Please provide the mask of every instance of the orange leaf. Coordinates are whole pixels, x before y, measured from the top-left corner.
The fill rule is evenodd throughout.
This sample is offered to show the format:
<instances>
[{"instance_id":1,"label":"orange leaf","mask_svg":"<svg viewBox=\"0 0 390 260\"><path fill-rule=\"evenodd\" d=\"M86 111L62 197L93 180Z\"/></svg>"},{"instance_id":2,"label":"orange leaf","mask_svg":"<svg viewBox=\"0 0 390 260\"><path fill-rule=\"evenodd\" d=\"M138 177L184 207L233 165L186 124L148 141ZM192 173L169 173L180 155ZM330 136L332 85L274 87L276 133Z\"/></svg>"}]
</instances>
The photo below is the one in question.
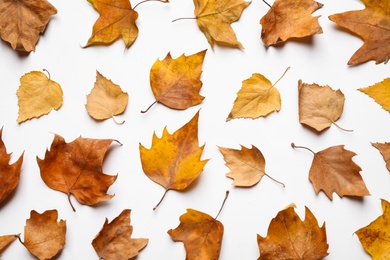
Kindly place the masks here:
<instances>
[{"instance_id":1,"label":"orange leaf","mask_svg":"<svg viewBox=\"0 0 390 260\"><path fill-rule=\"evenodd\" d=\"M383 157L386 163L386 166L389 171L390 171L390 143L372 143L373 146L379 150Z\"/></svg>"},{"instance_id":2,"label":"orange leaf","mask_svg":"<svg viewBox=\"0 0 390 260\"><path fill-rule=\"evenodd\" d=\"M171 135L165 128L160 139L154 133L152 141L152 145L150 150L139 144L140 154L143 171L151 180L159 184L166 189L164 196L168 190L182 190L186 188L199 176L208 160L200 160L204 145L198 148L198 124L199 110L194 117L187 123Z\"/></svg>"},{"instance_id":3,"label":"orange leaf","mask_svg":"<svg viewBox=\"0 0 390 260\"><path fill-rule=\"evenodd\" d=\"M46 26L49 21L51 16L57 13L57 9L45 0L34 1L36 0L19 0L17 1L0 1L0 35L3 40L9 42L12 48L19 51L29 52L34 51L39 38L39 35L44 32Z\"/></svg>"},{"instance_id":4,"label":"orange leaf","mask_svg":"<svg viewBox=\"0 0 390 260\"><path fill-rule=\"evenodd\" d=\"M19 235L3 235L5 236L0 236L0 258L1 256L1 255L11 243L15 241L18 236Z\"/></svg>"},{"instance_id":5,"label":"orange leaf","mask_svg":"<svg viewBox=\"0 0 390 260\"><path fill-rule=\"evenodd\" d=\"M96 45L109 45L119 38L123 39L127 48L129 48L135 41L138 35L138 28L135 22L138 17L138 13L132 9L131 4L129 0L118 0L114 1L110 0L88 0L99 13L100 15L94 25L92 34L85 47Z\"/></svg>"},{"instance_id":6,"label":"orange leaf","mask_svg":"<svg viewBox=\"0 0 390 260\"><path fill-rule=\"evenodd\" d=\"M385 110L389 112L390 112L390 78L386 78L381 82L379 82L371 86L364 88L357 89L360 91L364 93L372 98Z\"/></svg>"},{"instance_id":7,"label":"orange leaf","mask_svg":"<svg viewBox=\"0 0 390 260\"><path fill-rule=\"evenodd\" d=\"M299 260L303 259L308 260L316 260L321 259L327 256L328 245L326 235L325 224L320 228L315 217L307 207L305 207L305 221L300 220L299 216L295 213L294 208L291 206L279 212L276 217L271 220L266 237L257 236L257 241L260 252L259 260L274 259L284 259Z\"/></svg>"},{"instance_id":8,"label":"orange leaf","mask_svg":"<svg viewBox=\"0 0 390 260\"><path fill-rule=\"evenodd\" d=\"M110 260L111 259L129 259L134 257L138 255L140 250L142 250L148 243L148 239L142 238L131 238L133 228L130 224L130 216L131 210L127 209L120 212L122 213L109 223L108 222L107 217L102 228L93 240L92 244L100 259Z\"/></svg>"},{"instance_id":9,"label":"orange leaf","mask_svg":"<svg viewBox=\"0 0 390 260\"><path fill-rule=\"evenodd\" d=\"M291 38L301 38L317 34L322 33L322 29L318 22L318 16L316 17L311 16L312 13L322 7L323 4L310 0L276 0L265 15L260 20L262 27L261 37L264 44L268 47L285 41Z\"/></svg>"},{"instance_id":10,"label":"orange leaf","mask_svg":"<svg viewBox=\"0 0 390 260\"><path fill-rule=\"evenodd\" d=\"M14 190L18 184L20 179L21 168L23 161L23 153L19 158L13 165L9 165L10 155L6 153L6 148L2 139L2 129L0 129L0 205L10 194Z\"/></svg>"},{"instance_id":11,"label":"orange leaf","mask_svg":"<svg viewBox=\"0 0 390 260\"><path fill-rule=\"evenodd\" d=\"M387 0L378 0L374 1L370 0L361 0L366 7L364 10L349 11L343 13L330 15L329 19L338 25L349 30L363 39L364 43L352 56L348 62L349 65L357 65L371 60L375 60L377 64L387 61L390 56L390 45L388 44L390 40L390 15L389 17L390 7Z\"/></svg>"},{"instance_id":12,"label":"orange leaf","mask_svg":"<svg viewBox=\"0 0 390 260\"><path fill-rule=\"evenodd\" d=\"M66 236L66 223L63 219L57 222L58 214L57 210L50 210L46 211L40 214L35 211L33 209L30 213L30 219L27 219L26 224L24 228L24 245L28 250L28 251L39 259L51 259L59 253L63 248L65 244Z\"/></svg>"},{"instance_id":13,"label":"orange leaf","mask_svg":"<svg viewBox=\"0 0 390 260\"><path fill-rule=\"evenodd\" d=\"M115 195L110 195L106 194L107 190L115 181L118 176L113 176L107 175L102 172L102 165L104 157L109 146L115 140L109 139L100 140L84 138L80 137L70 143L66 143L64 139L59 135L55 135L49 152L47 149L44 160L37 157L37 161L40 168L41 177L47 186L55 190L66 193L70 203L70 194L74 195L77 200L82 204L89 205L93 205L100 202L109 200ZM71 204L73 210L75 210Z\"/></svg>"},{"instance_id":14,"label":"orange leaf","mask_svg":"<svg viewBox=\"0 0 390 260\"><path fill-rule=\"evenodd\" d=\"M312 152L314 156L309 173L309 178L313 185L316 193L318 194L320 190L323 190L329 199L333 200L333 192L336 192L340 197L347 196L363 196L370 195L360 174L361 168L352 161L352 157L356 155L356 153L344 149L344 145L333 146L316 153L308 148L301 146L296 146L292 143L292 148L303 148Z\"/></svg>"}]
</instances>

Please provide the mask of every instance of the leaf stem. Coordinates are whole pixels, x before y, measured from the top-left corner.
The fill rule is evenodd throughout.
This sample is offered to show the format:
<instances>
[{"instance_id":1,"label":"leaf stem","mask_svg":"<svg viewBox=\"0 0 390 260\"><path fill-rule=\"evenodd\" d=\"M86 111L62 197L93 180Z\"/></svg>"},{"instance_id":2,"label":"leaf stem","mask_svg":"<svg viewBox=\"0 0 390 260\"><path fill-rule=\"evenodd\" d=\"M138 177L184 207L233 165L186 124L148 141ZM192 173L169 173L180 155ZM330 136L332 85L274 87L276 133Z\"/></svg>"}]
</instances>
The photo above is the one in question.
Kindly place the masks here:
<instances>
[{"instance_id":1,"label":"leaf stem","mask_svg":"<svg viewBox=\"0 0 390 260\"><path fill-rule=\"evenodd\" d=\"M272 9L272 6L264 0L262 0L262 1Z\"/></svg>"},{"instance_id":2,"label":"leaf stem","mask_svg":"<svg viewBox=\"0 0 390 260\"><path fill-rule=\"evenodd\" d=\"M43 69L43 71L44 71L48 74L48 78L50 82L51 77L50 73L47 69Z\"/></svg>"},{"instance_id":3,"label":"leaf stem","mask_svg":"<svg viewBox=\"0 0 390 260\"><path fill-rule=\"evenodd\" d=\"M155 1L165 3L169 3L169 0L144 0L136 4L133 8L134 11L138 5L139 7L139 5L144 3L146 2Z\"/></svg>"},{"instance_id":4,"label":"leaf stem","mask_svg":"<svg viewBox=\"0 0 390 260\"><path fill-rule=\"evenodd\" d=\"M275 182L279 184L285 188L285 184L275 179L266 173L263 174L265 175L269 178Z\"/></svg>"},{"instance_id":5,"label":"leaf stem","mask_svg":"<svg viewBox=\"0 0 390 260\"><path fill-rule=\"evenodd\" d=\"M293 143L291 143L291 146L294 148L298 148L305 149L311 152L315 155L316 153L312 150L309 148L302 146L297 146Z\"/></svg>"},{"instance_id":6,"label":"leaf stem","mask_svg":"<svg viewBox=\"0 0 390 260\"><path fill-rule=\"evenodd\" d=\"M225 196L224 200L223 200L222 204L218 213L214 219L217 219L221 212L224 206L229 194L229 190L227 190Z\"/></svg>"},{"instance_id":7,"label":"leaf stem","mask_svg":"<svg viewBox=\"0 0 390 260\"><path fill-rule=\"evenodd\" d=\"M353 130L347 129L345 129L341 127L335 122L332 121L333 124L338 128L343 131L348 132L353 132Z\"/></svg>"},{"instance_id":8,"label":"leaf stem","mask_svg":"<svg viewBox=\"0 0 390 260\"><path fill-rule=\"evenodd\" d=\"M290 68L290 67L291 66L287 67L283 74L279 77L279 78L272 86L274 87L284 76Z\"/></svg>"},{"instance_id":9,"label":"leaf stem","mask_svg":"<svg viewBox=\"0 0 390 260\"><path fill-rule=\"evenodd\" d=\"M113 115L112 118L113 120L116 124L121 125L125 123L125 120L121 121L123 122L118 122Z\"/></svg>"},{"instance_id":10,"label":"leaf stem","mask_svg":"<svg viewBox=\"0 0 390 260\"><path fill-rule=\"evenodd\" d=\"M19 241L23 246L24 244L25 243L21 240L20 236L20 233L14 236L17 237Z\"/></svg>"},{"instance_id":11,"label":"leaf stem","mask_svg":"<svg viewBox=\"0 0 390 260\"><path fill-rule=\"evenodd\" d=\"M198 19L195 17L186 17L182 18L177 18L171 21L174 22L181 20Z\"/></svg>"},{"instance_id":12,"label":"leaf stem","mask_svg":"<svg viewBox=\"0 0 390 260\"><path fill-rule=\"evenodd\" d=\"M165 197L168 191L169 190L165 190L165 191L162 197L158 203L153 209L154 212L161 203Z\"/></svg>"},{"instance_id":13,"label":"leaf stem","mask_svg":"<svg viewBox=\"0 0 390 260\"><path fill-rule=\"evenodd\" d=\"M153 102L146 110L142 110L141 113L145 113L149 111L151 107L157 103L158 101L157 100Z\"/></svg>"},{"instance_id":14,"label":"leaf stem","mask_svg":"<svg viewBox=\"0 0 390 260\"><path fill-rule=\"evenodd\" d=\"M67 194L68 198L68 201L74 213L75 211L76 213L76 210L73 205L70 198L71 193L69 193Z\"/></svg>"}]
</instances>

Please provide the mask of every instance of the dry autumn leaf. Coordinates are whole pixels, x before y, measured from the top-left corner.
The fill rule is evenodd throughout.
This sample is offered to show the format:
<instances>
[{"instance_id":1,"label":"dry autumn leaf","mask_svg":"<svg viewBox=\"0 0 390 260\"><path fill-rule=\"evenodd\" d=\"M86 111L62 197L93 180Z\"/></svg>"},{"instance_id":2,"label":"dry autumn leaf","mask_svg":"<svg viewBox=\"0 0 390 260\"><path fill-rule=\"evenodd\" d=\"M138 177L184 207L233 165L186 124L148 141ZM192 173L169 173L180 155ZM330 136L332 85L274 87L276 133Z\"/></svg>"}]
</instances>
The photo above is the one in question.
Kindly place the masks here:
<instances>
[{"instance_id":1,"label":"dry autumn leaf","mask_svg":"<svg viewBox=\"0 0 390 260\"><path fill-rule=\"evenodd\" d=\"M329 19L338 25L349 30L363 39L364 43L352 56L348 62L349 65L357 65L371 60L375 60L377 65L382 62L387 62L390 56L390 46L388 43L390 39L390 15L389 17L390 7L387 0L361 0L366 7L364 10L357 10L345 12L343 13L330 15Z\"/></svg>"},{"instance_id":2,"label":"dry autumn leaf","mask_svg":"<svg viewBox=\"0 0 390 260\"><path fill-rule=\"evenodd\" d=\"M94 205L100 202L109 200L115 195L110 195L106 194L107 190L115 181L117 176L106 175L102 171L103 160L109 146L115 140L109 139L92 139L79 137L70 143L66 143L62 136L56 135L55 136L50 149L46 151L44 160L37 157L37 160L40 170L41 177L45 184L52 189L66 193L70 204L75 212L75 210L70 200L70 195L73 195L81 204L90 205Z\"/></svg>"},{"instance_id":3,"label":"dry autumn leaf","mask_svg":"<svg viewBox=\"0 0 390 260\"><path fill-rule=\"evenodd\" d=\"M11 244L17 239L18 235L2 235L4 236L0 236L0 258L2 254L10 244Z\"/></svg>"},{"instance_id":4,"label":"dry autumn leaf","mask_svg":"<svg viewBox=\"0 0 390 260\"><path fill-rule=\"evenodd\" d=\"M21 167L23 162L23 153L15 163L9 165L10 155L11 154L7 154L6 148L4 143L2 139L2 133L3 129L0 129L0 205L11 193L15 189L19 182L20 178L21 171Z\"/></svg>"},{"instance_id":5,"label":"dry autumn leaf","mask_svg":"<svg viewBox=\"0 0 390 260\"><path fill-rule=\"evenodd\" d=\"M321 190L327 195L330 200L333 200L333 192L336 192L340 197L347 196L365 196L370 195L360 174L361 169L357 164L352 161L352 157L356 155L354 152L344 149L344 145L333 146L316 153L307 147L297 146L292 142L292 148L302 148L312 152L314 156L309 173L309 178L314 187L316 194Z\"/></svg>"},{"instance_id":6,"label":"dry autumn leaf","mask_svg":"<svg viewBox=\"0 0 390 260\"><path fill-rule=\"evenodd\" d=\"M141 163L144 172L148 178L165 188L165 193L160 201L154 209L156 209L165 196L168 190L184 190L199 176L208 160L200 160L201 155L205 146L198 147L198 126L199 110L191 120L171 135L165 127L161 138L158 138L154 132L152 141L152 145L150 149L145 148L142 144L139 144Z\"/></svg>"},{"instance_id":7,"label":"dry autumn leaf","mask_svg":"<svg viewBox=\"0 0 390 260\"><path fill-rule=\"evenodd\" d=\"M384 143L372 143L373 146L379 150L383 157L386 163L386 166L389 171L390 171L390 143L386 143L388 142Z\"/></svg>"},{"instance_id":8,"label":"dry autumn leaf","mask_svg":"<svg viewBox=\"0 0 390 260\"><path fill-rule=\"evenodd\" d=\"M20 85L17 91L19 111L17 122L20 123L32 118L37 118L43 115L47 114L53 109L57 110L61 107L63 100L63 93L60 85L56 82L50 79L50 73L48 78L44 73L37 71L31 71L20 78Z\"/></svg>"},{"instance_id":9,"label":"dry autumn leaf","mask_svg":"<svg viewBox=\"0 0 390 260\"><path fill-rule=\"evenodd\" d=\"M335 123L340 117L343 111L345 98L343 93L339 90L335 91L328 86L320 86L317 84L306 84L299 80L298 85L299 120L301 124L306 125L319 132L320 132L328 128L333 124L345 131L351 131L343 129Z\"/></svg>"},{"instance_id":10,"label":"dry autumn leaf","mask_svg":"<svg viewBox=\"0 0 390 260\"><path fill-rule=\"evenodd\" d=\"M130 224L130 216L131 210L125 209L113 220L109 224L107 218L106 219L102 228L92 241L92 245L97 253L100 259L108 260L125 259L129 259L134 257L138 255L141 250L148 244L148 239L142 238L131 238L133 228Z\"/></svg>"},{"instance_id":11,"label":"dry autumn leaf","mask_svg":"<svg viewBox=\"0 0 390 260\"><path fill-rule=\"evenodd\" d=\"M29 52L34 51L40 34L43 33L49 21L51 16L57 13L57 9L45 0L19 0L17 1L0 1L0 35L3 40L9 42L12 48L19 51Z\"/></svg>"},{"instance_id":12,"label":"dry autumn leaf","mask_svg":"<svg viewBox=\"0 0 390 260\"><path fill-rule=\"evenodd\" d=\"M376 219L368 225L360 229L355 232L358 236L359 240L366 252L370 254L373 260L382 260L390 258L390 253L389 249L390 245L390 230L388 224L390 220L390 203L382 198L381 203L383 214Z\"/></svg>"},{"instance_id":13,"label":"dry autumn leaf","mask_svg":"<svg viewBox=\"0 0 390 260\"><path fill-rule=\"evenodd\" d=\"M257 241L260 252L259 260L275 259L306 260L316 260L324 258L328 255L328 247L326 233L325 224L320 228L315 217L309 209L305 206L305 218L303 222L294 211L294 207L290 206L279 212L276 217L272 219L268 228L268 232L266 237L257 236Z\"/></svg>"},{"instance_id":14,"label":"dry autumn leaf","mask_svg":"<svg viewBox=\"0 0 390 260\"><path fill-rule=\"evenodd\" d=\"M319 16L314 17L310 15L324 5L312 0L276 0L271 7L268 3L270 10L261 18L260 22L262 26L261 38L264 44L268 47L285 41L291 38L301 38L322 33L322 29L318 22Z\"/></svg>"},{"instance_id":15,"label":"dry autumn leaf","mask_svg":"<svg viewBox=\"0 0 390 260\"><path fill-rule=\"evenodd\" d=\"M158 102L166 106L174 109L183 110L201 103L204 97L199 94L199 92L202 86L202 82L200 78L202 71L202 67L206 51L206 49L195 54L188 56L183 55L173 60L169 52L162 61L157 60L153 65L150 71L150 84L156 100L152 105ZM147 112L150 107L146 110L141 112Z\"/></svg>"},{"instance_id":16,"label":"dry autumn leaf","mask_svg":"<svg viewBox=\"0 0 390 260\"><path fill-rule=\"evenodd\" d=\"M97 120L104 120L112 117L114 121L118 123L113 116L115 116L123 113L125 110L128 103L128 94L122 91L119 85L114 84L111 80L107 79L103 76L97 71L96 74L96 81L92 90L87 96L86 108L88 112L91 117ZM124 122L118 124L123 124Z\"/></svg>"},{"instance_id":17,"label":"dry autumn leaf","mask_svg":"<svg viewBox=\"0 0 390 260\"><path fill-rule=\"evenodd\" d=\"M360 91L366 94L372 98L385 110L389 112L390 112L390 78L387 78L380 82L368 87L357 89Z\"/></svg>"},{"instance_id":18,"label":"dry autumn leaf","mask_svg":"<svg viewBox=\"0 0 390 260\"><path fill-rule=\"evenodd\" d=\"M265 171L265 159L262 153L257 147L253 146L249 149L241 145L241 150L239 150L228 148L218 147L220 151L223 155L225 161L231 172L227 173L226 176L234 180L232 185L242 187L249 187L253 186L259 182L264 175L275 181L283 186L283 184L269 176Z\"/></svg>"},{"instance_id":19,"label":"dry autumn leaf","mask_svg":"<svg viewBox=\"0 0 390 260\"><path fill-rule=\"evenodd\" d=\"M186 213L180 216L180 223L177 228L168 230L168 233L174 241L179 241L184 243L186 254L186 260L202 260L206 259L215 260L219 259L224 230L223 224L219 221L217 219L225 203L229 193L228 190L220 210L216 217L214 218L207 214L193 209L187 209Z\"/></svg>"},{"instance_id":20,"label":"dry autumn leaf","mask_svg":"<svg viewBox=\"0 0 390 260\"><path fill-rule=\"evenodd\" d=\"M264 117L271 113L275 111L279 111L281 107L281 100L279 91L274 87L278 82L285 74L289 68L288 67L281 77L273 84L266 78L262 75L257 73L252 74L250 78L243 81L242 83L242 87L239 91L235 100L231 111L226 120L227 121L238 118L250 118L254 119L262 116Z\"/></svg>"},{"instance_id":21,"label":"dry autumn leaf","mask_svg":"<svg viewBox=\"0 0 390 260\"><path fill-rule=\"evenodd\" d=\"M59 253L63 248L65 244L66 238L66 221L61 220L57 223L58 214L57 210L48 210L40 214L33 210L30 213L30 219L26 219L26 224L24 228L24 240L23 245L27 248L29 252L39 259L42 260L51 259Z\"/></svg>"}]
</instances>

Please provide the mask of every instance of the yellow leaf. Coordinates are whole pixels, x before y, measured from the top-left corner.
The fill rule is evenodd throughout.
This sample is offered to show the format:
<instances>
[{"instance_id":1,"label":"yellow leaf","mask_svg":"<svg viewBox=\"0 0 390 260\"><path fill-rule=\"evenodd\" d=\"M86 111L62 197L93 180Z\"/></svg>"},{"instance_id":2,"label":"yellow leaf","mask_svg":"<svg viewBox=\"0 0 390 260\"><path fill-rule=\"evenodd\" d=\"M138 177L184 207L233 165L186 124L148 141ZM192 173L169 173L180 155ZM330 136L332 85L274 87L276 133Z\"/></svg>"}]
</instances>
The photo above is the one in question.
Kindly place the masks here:
<instances>
[{"instance_id":1,"label":"yellow leaf","mask_svg":"<svg viewBox=\"0 0 390 260\"><path fill-rule=\"evenodd\" d=\"M47 114L53 109L57 110L61 107L63 100L63 94L62 90L60 86L57 82L51 80L49 74L49 79L44 73L37 71L31 71L20 78L21 85L17 91L19 110L19 114L17 120L18 124L32 118L37 118L43 115Z\"/></svg>"},{"instance_id":2,"label":"yellow leaf","mask_svg":"<svg viewBox=\"0 0 390 260\"><path fill-rule=\"evenodd\" d=\"M377 83L372 86L367 87L358 89L360 91L368 95L375 100L378 104L382 106L382 108L389 112L390 112L390 78L386 78L381 82Z\"/></svg>"}]
</instances>

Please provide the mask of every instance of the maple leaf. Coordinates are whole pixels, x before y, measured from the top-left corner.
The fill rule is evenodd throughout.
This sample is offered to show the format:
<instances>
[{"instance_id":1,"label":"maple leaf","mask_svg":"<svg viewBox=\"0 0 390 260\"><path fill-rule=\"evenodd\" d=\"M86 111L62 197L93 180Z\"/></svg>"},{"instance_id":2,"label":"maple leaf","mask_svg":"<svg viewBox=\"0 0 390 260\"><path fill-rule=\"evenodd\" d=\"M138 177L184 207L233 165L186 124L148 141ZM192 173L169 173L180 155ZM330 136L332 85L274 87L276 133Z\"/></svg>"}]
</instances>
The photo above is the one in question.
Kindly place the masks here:
<instances>
[{"instance_id":1,"label":"maple leaf","mask_svg":"<svg viewBox=\"0 0 390 260\"><path fill-rule=\"evenodd\" d=\"M381 203L383 214L376 219L368 225L360 229L355 232L357 235L362 245L366 252L370 254L373 260L389 259L390 255L389 246L390 248L390 232L388 223L390 219L390 203L382 198Z\"/></svg>"},{"instance_id":2,"label":"maple leaf","mask_svg":"<svg viewBox=\"0 0 390 260\"><path fill-rule=\"evenodd\" d=\"M232 171L225 175L230 178L235 179L232 185L242 187L249 187L253 186L259 182L264 175L284 186L285 185L277 181L265 173L265 159L262 153L257 147L253 146L249 149L241 145L241 150L232 149L228 148L218 147L221 153L223 154L226 164Z\"/></svg>"},{"instance_id":3,"label":"maple leaf","mask_svg":"<svg viewBox=\"0 0 390 260\"><path fill-rule=\"evenodd\" d=\"M366 94L372 98L384 109L389 112L390 112L390 78L387 78L380 82L368 87L357 89L360 91Z\"/></svg>"},{"instance_id":4,"label":"maple leaf","mask_svg":"<svg viewBox=\"0 0 390 260\"><path fill-rule=\"evenodd\" d=\"M326 234L325 223L320 228L315 217L309 209L305 206L305 218L303 222L294 211L294 207L290 206L279 212L276 217L272 219L268 228L268 232L266 237L257 236L257 241L260 252L259 260L274 259L284 259L299 260L303 259L308 260L316 260L321 259L327 256L328 247Z\"/></svg>"},{"instance_id":5,"label":"maple leaf","mask_svg":"<svg viewBox=\"0 0 390 260\"><path fill-rule=\"evenodd\" d=\"M59 253L63 248L65 244L66 236L66 221L61 220L57 223L58 214L57 210L48 210L40 214L33 210L30 213L30 219L26 219L26 224L24 228L24 240L23 244L28 250L28 251L39 259L51 259Z\"/></svg>"},{"instance_id":6,"label":"maple leaf","mask_svg":"<svg viewBox=\"0 0 390 260\"><path fill-rule=\"evenodd\" d=\"M171 135L165 127L161 138L158 138L154 132L152 141L152 145L150 149L145 148L142 144L139 144L141 162L143 170L146 176L166 189L165 193L161 200L154 209L156 209L163 199L168 190L184 190L199 176L208 160L200 160L201 155L205 146L198 147L198 126L199 110L191 120Z\"/></svg>"},{"instance_id":7,"label":"maple leaf","mask_svg":"<svg viewBox=\"0 0 390 260\"><path fill-rule=\"evenodd\" d=\"M217 216L214 218L207 214L193 209L187 209L187 212L180 216L180 223L177 228L168 230L168 233L174 241L179 241L184 243L186 254L186 260L196 260L211 259L215 260L219 259L224 230L223 224L219 221L217 219L224 205L229 194L229 191L226 191L225 199L224 200Z\"/></svg>"},{"instance_id":8,"label":"maple leaf","mask_svg":"<svg viewBox=\"0 0 390 260\"><path fill-rule=\"evenodd\" d=\"M120 87L104 77L97 70L96 75L96 81L92 90L87 96L86 108L88 112L91 117L97 120L104 120L109 118L113 118L116 123L114 116L123 113L126 108L128 101L128 94L122 91ZM124 122L118 123L123 125Z\"/></svg>"},{"instance_id":9,"label":"maple leaf","mask_svg":"<svg viewBox=\"0 0 390 260\"><path fill-rule=\"evenodd\" d=\"M40 169L41 177L45 184L52 189L66 193L70 204L75 212L75 210L70 200L71 193L81 204L92 205L109 200L115 195L110 195L106 194L107 190L115 181L118 176L113 176L107 175L102 172L102 166L103 160L109 146L115 140L109 139L92 139L79 137L70 143L66 143L62 136L56 135L51 145L50 151L46 151L44 159L36 158Z\"/></svg>"},{"instance_id":10,"label":"maple leaf","mask_svg":"<svg viewBox=\"0 0 390 260\"><path fill-rule=\"evenodd\" d=\"M45 0L20 0L16 1L8 0L4 1L0 1L0 37L5 41L9 42L14 50L29 52L34 51L39 38L39 35L44 32L46 26L49 21L51 16L57 13L57 9Z\"/></svg>"},{"instance_id":11,"label":"maple leaf","mask_svg":"<svg viewBox=\"0 0 390 260\"><path fill-rule=\"evenodd\" d=\"M339 90L335 91L328 86L320 86L317 84L305 84L300 79L298 83L299 117L300 123L306 125L319 132L329 128L333 123L339 128L346 131L351 131L343 129L335 123L340 117L343 111L345 98L343 93Z\"/></svg>"},{"instance_id":12,"label":"maple leaf","mask_svg":"<svg viewBox=\"0 0 390 260\"><path fill-rule=\"evenodd\" d=\"M15 163L9 165L10 155L11 154L7 154L5 145L2 139L2 133L3 129L1 127L0 132L0 205L11 193L15 189L19 182L20 178L21 168L23 161L23 153Z\"/></svg>"},{"instance_id":13,"label":"maple leaf","mask_svg":"<svg viewBox=\"0 0 390 260\"><path fill-rule=\"evenodd\" d=\"M37 118L43 115L47 114L53 109L57 110L61 107L63 100L63 93L61 87L57 82L53 81L43 73L38 71L32 71L27 73L20 78L20 85L17 91L19 111L17 122L20 123L32 118Z\"/></svg>"},{"instance_id":14,"label":"maple leaf","mask_svg":"<svg viewBox=\"0 0 390 260\"><path fill-rule=\"evenodd\" d=\"M333 198L333 192L336 192L340 197L347 196L363 196L370 195L360 174L361 169L357 164L352 161L352 157L356 155L354 152L344 149L344 145L333 146L316 153L307 147L297 146L292 142L292 148L302 148L308 150L313 153L314 157L312 163L309 173L309 178L314 187L316 194L322 189L331 201Z\"/></svg>"},{"instance_id":15,"label":"maple leaf","mask_svg":"<svg viewBox=\"0 0 390 260\"><path fill-rule=\"evenodd\" d=\"M201 103L204 97L199 94L202 84L200 78L202 71L202 67L206 51L206 49L195 54L188 56L183 55L173 60L169 52L162 61L157 60L153 65L150 71L150 83L152 90L157 102L174 109L183 110ZM146 110L141 112L146 112L150 107Z\"/></svg>"},{"instance_id":16,"label":"maple leaf","mask_svg":"<svg viewBox=\"0 0 390 260\"><path fill-rule=\"evenodd\" d=\"M377 64L388 61L390 54L390 47L388 43L390 40L390 15L389 17L390 7L387 0L379 0L375 1L369 0L361 0L364 5L366 6L364 10L360 10L350 11L342 13L330 15L329 19L338 25L348 30L362 38L364 40L364 44L354 53L348 62L348 65L357 65L371 60L375 60Z\"/></svg>"},{"instance_id":17,"label":"maple leaf","mask_svg":"<svg viewBox=\"0 0 390 260\"><path fill-rule=\"evenodd\" d=\"M386 166L389 171L390 171L390 143L386 143L388 142L384 143L372 143L373 146L379 150L383 157L386 163Z\"/></svg>"},{"instance_id":18,"label":"maple leaf","mask_svg":"<svg viewBox=\"0 0 390 260\"><path fill-rule=\"evenodd\" d=\"M242 83L242 87L239 91L235 100L231 111L226 120L227 121L238 118L250 118L254 119L262 116L264 117L271 113L275 111L279 111L281 107L281 100L279 91L274 87L279 80L283 77L289 68L289 66L281 77L273 84L265 77L261 74L255 73L248 79L244 80Z\"/></svg>"},{"instance_id":19,"label":"maple leaf","mask_svg":"<svg viewBox=\"0 0 390 260\"><path fill-rule=\"evenodd\" d=\"M148 244L148 239L142 238L131 238L133 228L130 224L130 216L131 210L125 209L113 220L109 224L107 218L106 219L102 228L92 241L92 245L97 253L100 259L110 260L111 259L129 259L134 257L138 255L141 250Z\"/></svg>"},{"instance_id":20,"label":"maple leaf","mask_svg":"<svg viewBox=\"0 0 390 260\"><path fill-rule=\"evenodd\" d=\"M19 235L2 235L4 236L0 236L0 258L1 256L1 255L9 245L15 241L18 236Z\"/></svg>"},{"instance_id":21,"label":"maple leaf","mask_svg":"<svg viewBox=\"0 0 390 260\"><path fill-rule=\"evenodd\" d=\"M261 18L260 22L262 26L261 38L264 44L268 47L285 41L291 38L301 38L322 33L322 29L318 22L319 16L313 17L311 14L315 11L321 8L324 5L312 0L276 0L270 8L268 12Z\"/></svg>"}]
</instances>

